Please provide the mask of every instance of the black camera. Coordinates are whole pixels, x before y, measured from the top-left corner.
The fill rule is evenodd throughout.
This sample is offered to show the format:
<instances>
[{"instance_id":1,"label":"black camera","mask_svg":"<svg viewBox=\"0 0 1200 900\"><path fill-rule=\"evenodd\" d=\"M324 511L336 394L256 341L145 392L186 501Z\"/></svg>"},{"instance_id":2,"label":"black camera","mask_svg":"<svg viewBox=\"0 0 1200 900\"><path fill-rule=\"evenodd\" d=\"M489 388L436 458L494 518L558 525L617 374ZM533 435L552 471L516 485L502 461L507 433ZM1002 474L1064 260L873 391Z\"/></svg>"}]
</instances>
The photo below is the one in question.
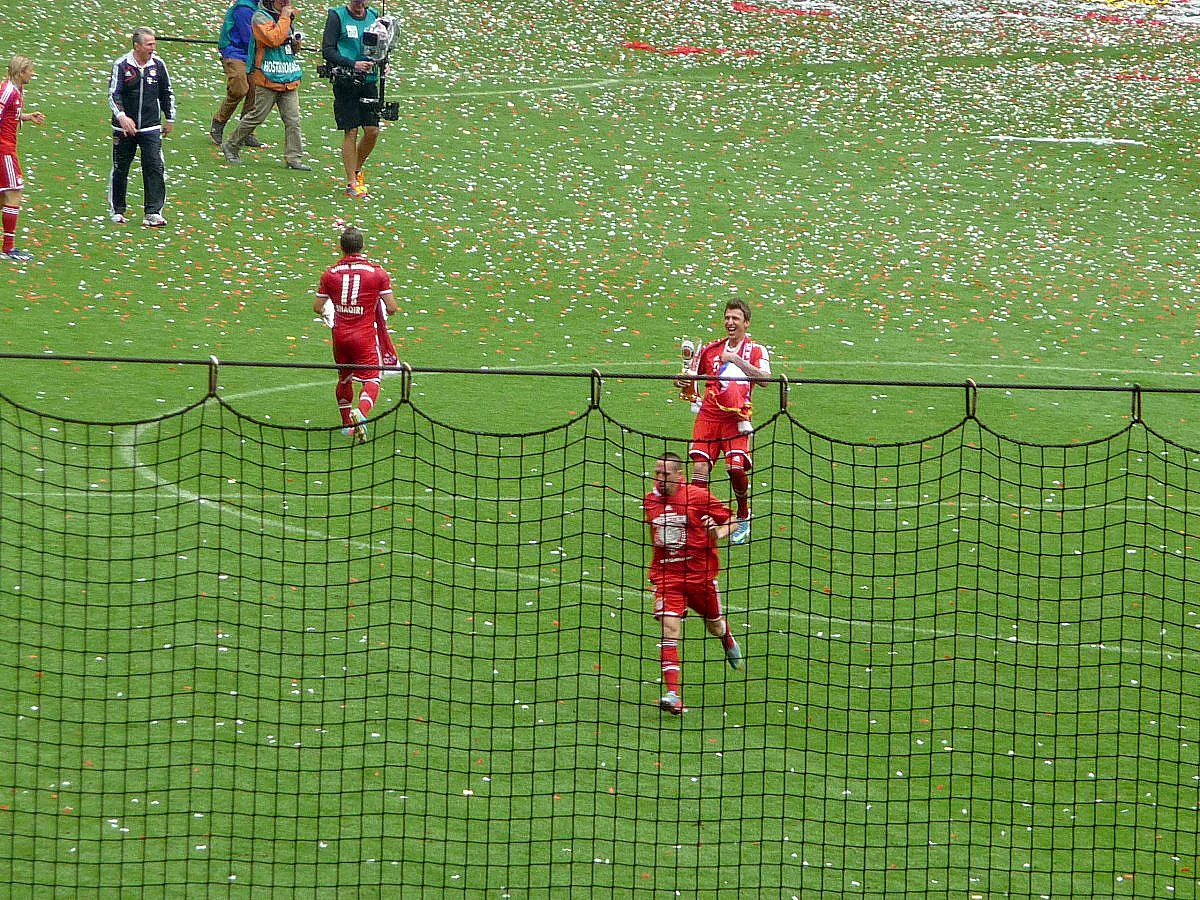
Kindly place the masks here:
<instances>
[{"instance_id":1,"label":"black camera","mask_svg":"<svg viewBox=\"0 0 1200 900\"><path fill-rule=\"evenodd\" d=\"M364 97L359 99L360 104L368 109L377 110L380 119L391 121L397 121L399 117L399 103L394 101L390 102L386 102L382 97Z\"/></svg>"},{"instance_id":2,"label":"black camera","mask_svg":"<svg viewBox=\"0 0 1200 900\"><path fill-rule=\"evenodd\" d=\"M365 85L365 75L349 67L332 65L325 63L317 65L316 72L319 77L343 84Z\"/></svg>"}]
</instances>

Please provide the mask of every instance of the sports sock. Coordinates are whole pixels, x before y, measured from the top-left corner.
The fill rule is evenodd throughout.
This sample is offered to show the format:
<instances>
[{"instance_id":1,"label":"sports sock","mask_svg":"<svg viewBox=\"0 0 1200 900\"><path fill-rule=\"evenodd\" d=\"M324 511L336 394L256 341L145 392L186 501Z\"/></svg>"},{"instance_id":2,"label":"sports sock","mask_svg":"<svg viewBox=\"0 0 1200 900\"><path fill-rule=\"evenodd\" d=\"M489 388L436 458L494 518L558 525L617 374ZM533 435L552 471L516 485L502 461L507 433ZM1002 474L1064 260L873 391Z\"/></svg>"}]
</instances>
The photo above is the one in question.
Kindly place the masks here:
<instances>
[{"instance_id":1,"label":"sports sock","mask_svg":"<svg viewBox=\"0 0 1200 900\"><path fill-rule=\"evenodd\" d=\"M6 253L14 249L19 211L19 207L3 206L0 210L0 221L2 221L3 234L2 251Z\"/></svg>"},{"instance_id":2,"label":"sports sock","mask_svg":"<svg viewBox=\"0 0 1200 900\"><path fill-rule=\"evenodd\" d=\"M748 517L750 512L748 499L749 489L749 477L745 470L740 468L730 468L729 473L731 484L737 507L737 517L743 519Z\"/></svg>"},{"instance_id":3,"label":"sports sock","mask_svg":"<svg viewBox=\"0 0 1200 900\"><path fill-rule=\"evenodd\" d=\"M362 389L359 400L358 408L364 417L368 417L380 392L380 382L363 382Z\"/></svg>"},{"instance_id":4,"label":"sports sock","mask_svg":"<svg viewBox=\"0 0 1200 900\"><path fill-rule=\"evenodd\" d=\"M691 481L692 484L702 487L707 487L709 482L709 473L701 473L694 469L692 474Z\"/></svg>"},{"instance_id":5,"label":"sports sock","mask_svg":"<svg viewBox=\"0 0 1200 900\"><path fill-rule=\"evenodd\" d=\"M336 391L337 402L343 425L348 427L351 423L350 413L353 406L353 398L354 392L352 383L348 378L345 382L339 380L337 384Z\"/></svg>"},{"instance_id":6,"label":"sports sock","mask_svg":"<svg viewBox=\"0 0 1200 900\"><path fill-rule=\"evenodd\" d=\"M678 695L680 675L680 662L676 640L663 640L661 644L660 658L663 680L668 692L674 692Z\"/></svg>"}]
</instances>

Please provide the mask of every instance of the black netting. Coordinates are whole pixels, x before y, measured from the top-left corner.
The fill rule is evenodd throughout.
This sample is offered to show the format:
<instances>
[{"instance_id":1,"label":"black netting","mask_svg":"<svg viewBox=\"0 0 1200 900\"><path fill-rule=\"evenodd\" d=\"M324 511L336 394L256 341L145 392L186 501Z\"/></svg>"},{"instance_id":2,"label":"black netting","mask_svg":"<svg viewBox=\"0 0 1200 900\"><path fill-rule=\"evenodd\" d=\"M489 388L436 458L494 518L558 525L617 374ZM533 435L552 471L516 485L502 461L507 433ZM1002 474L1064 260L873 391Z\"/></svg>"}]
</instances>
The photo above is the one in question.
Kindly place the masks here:
<instances>
[{"instance_id":1,"label":"black netting","mask_svg":"<svg viewBox=\"0 0 1200 900\"><path fill-rule=\"evenodd\" d=\"M1018 444L968 418L947 432L902 445L854 444L825 439L784 414L761 425L755 438L754 535L748 547L722 549L724 598L749 668L730 672L718 642L689 620L681 644L686 715L661 713L657 634L644 584L647 555L640 505L654 457L687 437L646 434L597 410L542 433L497 436L454 430L407 404L373 421L369 442L354 447L338 432L257 423L212 400L174 416L133 425L66 422L0 401L0 770L5 777L0 848L13 889L32 894L301 891L322 896L624 894L763 896L1195 896L1200 717L1199 457L1137 423L1105 440L1067 447ZM718 466L713 492L728 499L728 483Z\"/></svg>"}]
</instances>

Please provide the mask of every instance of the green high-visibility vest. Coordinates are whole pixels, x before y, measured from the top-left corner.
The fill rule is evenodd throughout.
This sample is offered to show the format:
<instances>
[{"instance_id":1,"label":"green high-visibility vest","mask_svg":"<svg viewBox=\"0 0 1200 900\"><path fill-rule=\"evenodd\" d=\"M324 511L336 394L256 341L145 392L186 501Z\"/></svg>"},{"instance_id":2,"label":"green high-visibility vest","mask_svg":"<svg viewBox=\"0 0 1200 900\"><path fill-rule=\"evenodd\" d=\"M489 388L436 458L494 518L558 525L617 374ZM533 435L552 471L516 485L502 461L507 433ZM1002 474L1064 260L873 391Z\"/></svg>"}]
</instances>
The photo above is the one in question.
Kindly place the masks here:
<instances>
[{"instance_id":1,"label":"green high-visibility vest","mask_svg":"<svg viewBox=\"0 0 1200 900\"><path fill-rule=\"evenodd\" d=\"M373 8L367 7L363 19L354 18L347 7L343 6L332 10L339 20L340 27L337 45L337 52L350 60L357 61L366 59L362 37L364 31L380 17ZM378 73L374 69L364 75L366 82L371 83L378 81Z\"/></svg>"},{"instance_id":2,"label":"green high-visibility vest","mask_svg":"<svg viewBox=\"0 0 1200 900\"><path fill-rule=\"evenodd\" d=\"M279 84L288 84L302 80L302 71L299 63L294 54L290 38L278 47L264 47L261 69L256 65L257 55L256 41L252 33L248 49L247 74L261 70L266 80ZM251 20L252 24L273 24L276 20L260 8Z\"/></svg>"}]
</instances>

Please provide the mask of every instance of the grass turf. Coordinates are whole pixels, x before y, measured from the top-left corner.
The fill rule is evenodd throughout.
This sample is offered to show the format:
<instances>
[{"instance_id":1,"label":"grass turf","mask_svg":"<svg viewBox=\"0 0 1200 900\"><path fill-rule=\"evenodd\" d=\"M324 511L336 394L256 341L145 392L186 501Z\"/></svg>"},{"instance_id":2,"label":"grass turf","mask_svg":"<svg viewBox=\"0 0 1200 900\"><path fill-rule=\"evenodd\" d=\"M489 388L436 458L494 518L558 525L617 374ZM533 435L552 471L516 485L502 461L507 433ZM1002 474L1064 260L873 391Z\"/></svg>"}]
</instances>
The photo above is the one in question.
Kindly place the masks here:
<instances>
[{"instance_id":1,"label":"grass turf","mask_svg":"<svg viewBox=\"0 0 1200 900\"><path fill-rule=\"evenodd\" d=\"M204 396L199 369L47 362L4 366L5 735L13 890L277 891L506 894L667 892L781 895L1195 895L1197 657L1189 452L1131 431L1127 395L983 392L979 416L999 433L1065 449L1030 449L963 426L961 391L796 387L790 422L763 431L756 452L760 529L747 557L730 553L726 592L751 656L748 676L727 676L718 652L691 629L683 650L692 713L662 727L636 505L647 456L690 426L661 383L607 380L600 414L543 437L489 439L431 424L404 407L377 421L371 446L351 452L334 432L328 373L227 368L221 391L249 420L209 406L157 424L80 426L56 418L125 423L175 410ZM31 181L22 223L38 264L0 271L8 351L325 362L327 334L312 318L309 299L342 220L361 222L406 304L393 324L402 358L414 364L670 372L676 338L709 332L731 293L755 305L754 332L787 375L1111 385L1184 383L1195 367L1193 100L1185 94L1190 7L1130 8L1099 19L1089 7L884 4L814 16L704 4L615 11L601 6L403 9L407 37L396 81L402 111L367 170L375 199L360 206L341 199L328 93L310 80L303 98L311 177L281 168L277 123L263 129L274 147L229 170L204 138L219 82L209 49L164 43L183 113L168 143L169 229L113 228L103 213L108 156L102 82L131 25L150 21L164 34L212 36L216 14L199 6L80 3L89 33L63 35L27 96L51 121L22 131L22 157ZM472 431L536 432L586 410L587 382L424 375L413 387L419 409ZM1189 400L1149 397L1146 420L1185 447L1197 444ZM0 2L10 22L51 29L50 13ZM777 412L772 389L761 392L760 422Z\"/></svg>"}]
</instances>

